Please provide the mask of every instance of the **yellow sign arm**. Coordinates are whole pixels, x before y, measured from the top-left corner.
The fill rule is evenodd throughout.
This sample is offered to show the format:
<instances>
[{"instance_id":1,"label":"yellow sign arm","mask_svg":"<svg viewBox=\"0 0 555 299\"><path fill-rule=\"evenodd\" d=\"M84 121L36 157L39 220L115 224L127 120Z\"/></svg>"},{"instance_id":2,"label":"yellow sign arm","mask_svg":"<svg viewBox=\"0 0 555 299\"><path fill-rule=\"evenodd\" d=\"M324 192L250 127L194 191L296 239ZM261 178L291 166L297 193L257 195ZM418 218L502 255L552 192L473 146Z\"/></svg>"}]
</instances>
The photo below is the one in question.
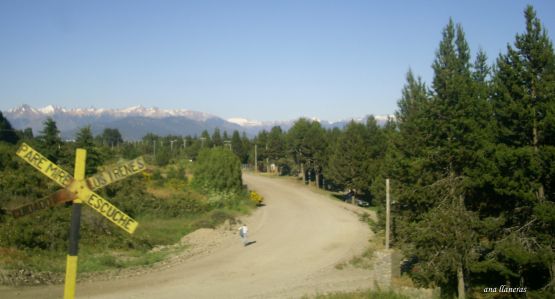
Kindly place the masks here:
<instances>
[{"instance_id":1,"label":"yellow sign arm","mask_svg":"<svg viewBox=\"0 0 555 299\"><path fill-rule=\"evenodd\" d=\"M87 191L80 194L80 196L84 203L88 205L99 213L118 226L130 234L133 234L138 226L138 222L123 212L113 205L108 201L92 191Z\"/></svg>"},{"instance_id":2,"label":"yellow sign arm","mask_svg":"<svg viewBox=\"0 0 555 299\"><path fill-rule=\"evenodd\" d=\"M25 143L22 143L16 153L17 155L35 168L61 186L65 188L69 186L73 180L73 178L70 174L35 150Z\"/></svg>"},{"instance_id":3,"label":"yellow sign arm","mask_svg":"<svg viewBox=\"0 0 555 299\"><path fill-rule=\"evenodd\" d=\"M143 171L146 169L146 164L142 156L138 158L121 163L115 165L110 167L105 171L101 173L96 174L86 179L88 187L92 190L96 190L117 181L121 180L125 178Z\"/></svg>"},{"instance_id":4,"label":"yellow sign arm","mask_svg":"<svg viewBox=\"0 0 555 299\"><path fill-rule=\"evenodd\" d=\"M54 193L41 199L22 206L16 208L9 211L12 216L16 218L24 216L46 208L54 206L57 204L74 200L76 198L75 194L70 192L66 189L60 189Z\"/></svg>"}]
</instances>

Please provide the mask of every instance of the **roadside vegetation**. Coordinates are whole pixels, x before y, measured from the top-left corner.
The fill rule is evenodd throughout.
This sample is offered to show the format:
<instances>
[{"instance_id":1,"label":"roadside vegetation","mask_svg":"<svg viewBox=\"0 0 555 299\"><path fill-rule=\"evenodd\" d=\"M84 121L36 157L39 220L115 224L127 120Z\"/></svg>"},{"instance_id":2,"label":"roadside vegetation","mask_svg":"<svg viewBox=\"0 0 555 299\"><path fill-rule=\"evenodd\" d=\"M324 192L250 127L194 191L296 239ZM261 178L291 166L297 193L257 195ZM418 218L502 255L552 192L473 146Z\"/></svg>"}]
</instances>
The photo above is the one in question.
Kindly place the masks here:
<instances>
[{"instance_id":1,"label":"roadside vegetation","mask_svg":"<svg viewBox=\"0 0 555 299\"><path fill-rule=\"evenodd\" d=\"M79 272L90 272L138 266L151 265L183 249L183 246L166 246L178 243L183 236L199 228L213 228L227 220L231 221L254 208L256 203L249 199L249 193L242 184L239 159L230 151L219 148L201 149L196 163L176 153L161 153L169 158L162 161L152 154L136 151L131 153L120 138L118 130L109 130L107 136L95 140L89 128L83 128L77 135L76 142L65 142L59 139L55 121L49 119L44 124L44 129L37 138L14 133L15 138L0 143L0 187L3 191L0 197L0 205L3 209L0 218L0 268L8 270L18 270L23 269L35 271L64 272L68 240L71 204L63 204L19 218L14 218L8 213L9 209L39 199L59 188L15 155L19 143L26 142L71 173L75 147L88 149L87 171L89 175L102 170L102 166L114 163L122 159L130 159L142 154L146 155L149 168L146 172L129 177L106 187L97 192L127 214L139 222L139 228L133 236L128 234L85 205L82 210ZM116 138L106 142L111 134L115 134ZM152 250L161 247L165 250Z\"/></svg>"}]
</instances>

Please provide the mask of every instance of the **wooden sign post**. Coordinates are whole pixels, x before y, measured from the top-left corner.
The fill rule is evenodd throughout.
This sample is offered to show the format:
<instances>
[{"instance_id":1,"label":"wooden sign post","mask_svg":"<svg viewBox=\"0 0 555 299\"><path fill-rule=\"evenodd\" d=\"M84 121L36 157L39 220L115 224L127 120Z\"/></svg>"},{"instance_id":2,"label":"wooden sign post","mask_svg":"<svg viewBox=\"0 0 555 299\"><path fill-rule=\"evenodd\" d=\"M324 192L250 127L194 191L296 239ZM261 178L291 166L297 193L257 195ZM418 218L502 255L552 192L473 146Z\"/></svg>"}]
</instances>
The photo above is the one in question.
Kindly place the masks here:
<instances>
[{"instance_id":1,"label":"wooden sign post","mask_svg":"<svg viewBox=\"0 0 555 299\"><path fill-rule=\"evenodd\" d=\"M386 222L385 243L385 249L389 249L390 245L390 194L390 180L386 178Z\"/></svg>"},{"instance_id":2,"label":"wooden sign post","mask_svg":"<svg viewBox=\"0 0 555 299\"><path fill-rule=\"evenodd\" d=\"M74 171L74 177L57 165L52 162L24 142L17 151L17 155L63 188L53 194L38 201L11 210L12 217L20 217L63 202L73 201L69 241L69 247L67 259L64 292L64 299L73 299L75 294L78 248L81 212L83 202L91 207L112 222L127 232L133 234L139 223L124 213L93 191L146 169L146 165L142 157L123 163L119 163L109 168L105 171L85 179L86 150L77 148Z\"/></svg>"}]
</instances>

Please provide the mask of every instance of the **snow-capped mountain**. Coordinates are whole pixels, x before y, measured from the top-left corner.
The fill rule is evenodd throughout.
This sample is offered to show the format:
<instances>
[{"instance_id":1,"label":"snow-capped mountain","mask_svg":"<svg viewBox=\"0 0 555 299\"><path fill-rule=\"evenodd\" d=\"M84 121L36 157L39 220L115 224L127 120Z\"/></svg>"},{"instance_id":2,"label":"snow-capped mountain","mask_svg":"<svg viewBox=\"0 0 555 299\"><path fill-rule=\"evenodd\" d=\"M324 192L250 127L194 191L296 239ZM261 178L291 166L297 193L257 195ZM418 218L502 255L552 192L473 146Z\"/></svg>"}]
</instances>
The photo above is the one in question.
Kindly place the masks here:
<instances>
[{"instance_id":1,"label":"snow-capped mountain","mask_svg":"<svg viewBox=\"0 0 555 299\"><path fill-rule=\"evenodd\" d=\"M32 128L35 135L39 134L43 127L43 122L49 117L54 119L64 139L73 139L80 128L90 125L94 135L99 134L106 128L118 128L125 140L138 140L148 133L152 133L160 135L199 135L205 130L211 133L216 128L230 133L234 131L245 132L250 136L254 136L261 130L269 130L275 126L279 126L284 130L289 130L296 120L282 121L265 121L249 120L241 117L231 118L226 120L212 114L184 109L162 109L155 107L134 106L120 109L88 108L66 108L50 105L40 108L35 108L28 105L22 105L3 112L4 116L9 120L14 128L19 129ZM345 120L337 122L326 122L313 117L308 119L319 121L324 128L342 127L352 120L360 122L366 121L367 117ZM387 116L374 116L380 125L387 120Z\"/></svg>"},{"instance_id":2,"label":"snow-capped mountain","mask_svg":"<svg viewBox=\"0 0 555 299\"><path fill-rule=\"evenodd\" d=\"M120 109L86 108L74 108L68 109L51 105L41 108L34 108L26 104L6 111L6 113L17 117L34 116L51 116L57 114L62 114L74 116L81 116L96 117L109 116L117 118L121 118L135 116L154 118L176 117L179 116L185 117L199 121L205 121L211 118L218 118L215 116L207 113L194 111L183 109L162 109L155 107L147 108L139 105Z\"/></svg>"},{"instance_id":3,"label":"snow-capped mountain","mask_svg":"<svg viewBox=\"0 0 555 299\"><path fill-rule=\"evenodd\" d=\"M135 106L121 109L87 108L64 108L51 105L40 108L35 108L28 105L23 105L3 112L5 116L16 129L32 128L35 135L43 129L43 123L48 116L54 119L64 139L73 139L79 128L90 125L94 134L100 134L104 128L118 128L125 139L133 140L142 138L145 134L150 133L161 135L198 135L204 130L211 132L217 127L230 132L234 130L243 130L240 126L226 121L216 116L207 113L181 109L163 109L152 107Z\"/></svg>"},{"instance_id":4,"label":"snow-capped mountain","mask_svg":"<svg viewBox=\"0 0 555 299\"><path fill-rule=\"evenodd\" d=\"M252 128L260 130L268 130L275 126L280 126L282 129L287 130L293 125L296 120L282 121L263 121L251 120L239 117L226 119L228 122L236 124L244 128ZM304 117L311 120L319 122L324 128L343 127L352 121L360 123L365 123L370 115L364 116L366 117L351 118L333 122L322 120L316 117ZM375 115L374 118L378 124L382 126L390 119L394 119L394 115Z\"/></svg>"},{"instance_id":5,"label":"snow-capped mountain","mask_svg":"<svg viewBox=\"0 0 555 299\"><path fill-rule=\"evenodd\" d=\"M254 127L263 125L263 122L260 121L250 120L243 118L237 117L235 118L230 118L226 120L229 122L234 123L240 126L245 127Z\"/></svg>"}]
</instances>

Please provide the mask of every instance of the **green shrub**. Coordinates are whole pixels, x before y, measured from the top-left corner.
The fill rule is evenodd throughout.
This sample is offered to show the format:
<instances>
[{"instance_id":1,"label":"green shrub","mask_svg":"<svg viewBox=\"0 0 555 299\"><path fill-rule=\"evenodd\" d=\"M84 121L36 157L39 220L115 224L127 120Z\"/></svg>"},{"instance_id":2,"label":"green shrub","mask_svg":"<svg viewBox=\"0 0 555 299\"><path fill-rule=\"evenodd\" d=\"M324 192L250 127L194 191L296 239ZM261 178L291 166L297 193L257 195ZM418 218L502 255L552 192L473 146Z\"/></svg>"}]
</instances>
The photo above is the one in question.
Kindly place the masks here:
<instances>
[{"instance_id":1,"label":"green shrub","mask_svg":"<svg viewBox=\"0 0 555 299\"><path fill-rule=\"evenodd\" d=\"M242 188L241 167L240 162L236 155L231 151L221 148L215 148L201 151L196 162L192 184L194 187L205 192L211 191L222 192L239 192Z\"/></svg>"}]
</instances>

